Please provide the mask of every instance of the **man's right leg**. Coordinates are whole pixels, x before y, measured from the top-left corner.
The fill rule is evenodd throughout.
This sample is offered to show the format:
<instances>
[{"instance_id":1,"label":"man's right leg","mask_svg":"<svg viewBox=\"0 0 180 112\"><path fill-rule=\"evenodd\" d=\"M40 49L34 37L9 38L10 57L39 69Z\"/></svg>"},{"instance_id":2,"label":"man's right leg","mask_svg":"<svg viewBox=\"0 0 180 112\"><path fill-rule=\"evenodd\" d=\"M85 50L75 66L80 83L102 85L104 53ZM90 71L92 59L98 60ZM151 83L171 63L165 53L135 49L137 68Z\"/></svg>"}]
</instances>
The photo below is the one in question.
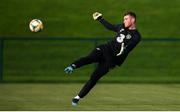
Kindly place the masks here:
<instances>
[{"instance_id":1,"label":"man's right leg","mask_svg":"<svg viewBox=\"0 0 180 112\"><path fill-rule=\"evenodd\" d=\"M102 51L97 49L94 49L88 56L82 57L81 58L77 60L72 63L73 64L77 67L75 68L79 68L85 65L100 61L102 58Z\"/></svg>"},{"instance_id":2,"label":"man's right leg","mask_svg":"<svg viewBox=\"0 0 180 112\"><path fill-rule=\"evenodd\" d=\"M102 51L98 49L94 49L89 55L81 58L75 61L69 66L66 68L65 67L65 72L69 74L71 74L72 73L74 69L79 68L85 65L100 61L101 59L102 61Z\"/></svg>"}]
</instances>

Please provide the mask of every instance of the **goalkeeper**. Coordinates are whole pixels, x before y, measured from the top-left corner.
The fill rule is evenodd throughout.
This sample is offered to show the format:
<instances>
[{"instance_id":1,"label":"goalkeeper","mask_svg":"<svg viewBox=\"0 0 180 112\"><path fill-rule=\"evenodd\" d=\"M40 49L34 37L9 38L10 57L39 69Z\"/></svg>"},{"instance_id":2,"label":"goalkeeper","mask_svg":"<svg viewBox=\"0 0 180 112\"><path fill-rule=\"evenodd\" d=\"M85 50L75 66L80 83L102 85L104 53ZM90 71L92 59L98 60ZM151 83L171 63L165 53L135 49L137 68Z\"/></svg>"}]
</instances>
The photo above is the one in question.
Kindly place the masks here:
<instances>
[{"instance_id":1,"label":"goalkeeper","mask_svg":"<svg viewBox=\"0 0 180 112\"><path fill-rule=\"evenodd\" d=\"M106 28L113 31L117 33L114 39L110 41L105 44L100 45L93 50L90 54L75 61L66 68L65 67L65 72L69 74L70 74L76 69L88 64L95 63L97 63L97 66L93 73L92 73L90 78L81 90L78 95L73 98L72 101L72 105L75 106L77 105L80 99L87 95L90 90L92 89L99 79L107 73L108 73L110 69L113 69L116 65L120 66L124 61L128 55L131 50L139 43L141 39L141 35L140 34L136 28L136 14L133 12L129 11L124 14L124 19L122 24L114 25L113 25L105 20L102 16L102 14L98 12L95 12L93 15L93 19L98 21Z\"/></svg>"}]
</instances>

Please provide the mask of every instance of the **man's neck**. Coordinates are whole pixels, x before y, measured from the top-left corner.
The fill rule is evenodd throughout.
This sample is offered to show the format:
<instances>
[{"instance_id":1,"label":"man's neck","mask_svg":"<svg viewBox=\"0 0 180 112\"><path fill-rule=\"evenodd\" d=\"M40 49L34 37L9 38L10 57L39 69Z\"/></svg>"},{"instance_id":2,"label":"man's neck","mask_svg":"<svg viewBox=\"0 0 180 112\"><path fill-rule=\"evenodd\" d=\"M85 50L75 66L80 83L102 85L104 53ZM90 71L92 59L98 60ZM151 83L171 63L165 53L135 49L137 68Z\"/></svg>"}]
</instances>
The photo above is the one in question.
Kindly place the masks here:
<instances>
[{"instance_id":1,"label":"man's neck","mask_svg":"<svg viewBox=\"0 0 180 112\"><path fill-rule=\"evenodd\" d=\"M131 30L135 30L136 29L136 25L134 25L136 24L132 25L127 29Z\"/></svg>"}]
</instances>

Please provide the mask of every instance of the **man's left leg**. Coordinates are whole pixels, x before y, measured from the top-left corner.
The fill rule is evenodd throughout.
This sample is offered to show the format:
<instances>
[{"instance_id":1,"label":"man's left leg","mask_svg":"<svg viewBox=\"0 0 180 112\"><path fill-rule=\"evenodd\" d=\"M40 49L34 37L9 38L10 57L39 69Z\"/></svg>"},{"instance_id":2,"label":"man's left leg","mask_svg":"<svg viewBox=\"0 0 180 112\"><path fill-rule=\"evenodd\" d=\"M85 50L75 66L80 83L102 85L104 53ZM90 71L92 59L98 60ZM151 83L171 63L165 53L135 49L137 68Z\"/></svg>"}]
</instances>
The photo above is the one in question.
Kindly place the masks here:
<instances>
[{"instance_id":1,"label":"man's left leg","mask_svg":"<svg viewBox=\"0 0 180 112\"><path fill-rule=\"evenodd\" d=\"M73 107L74 105L75 107L80 99L81 98L82 98L88 94L90 90L94 87L98 80L107 73L108 73L109 69L107 65L103 63L102 63L98 64L98 65L95 70L92 74L90 78L83 87L77 96L73 98L72 103Z\"/></svg>"}]
</instances>

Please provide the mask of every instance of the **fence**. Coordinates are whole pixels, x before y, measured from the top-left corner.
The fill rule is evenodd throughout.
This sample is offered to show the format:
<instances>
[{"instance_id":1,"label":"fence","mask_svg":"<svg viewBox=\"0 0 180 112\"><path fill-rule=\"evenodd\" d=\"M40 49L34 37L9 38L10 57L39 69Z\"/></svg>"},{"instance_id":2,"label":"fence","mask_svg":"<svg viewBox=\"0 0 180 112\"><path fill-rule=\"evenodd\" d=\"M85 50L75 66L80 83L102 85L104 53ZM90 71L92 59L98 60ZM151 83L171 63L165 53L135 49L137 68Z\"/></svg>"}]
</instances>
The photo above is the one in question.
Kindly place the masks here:
<instances>
[{"instance_id":1,"label":"fence","mask_svg":"<svg viewBox=\"0 0 180 112\"><path fill-rule=\"evenodd\" d=\"M0 38L0 82L19 81L37 81L64 82L68 82L68 80L77 82L81 82L87 79L88 76L82 75L89 71L93 67L85 68L82 72L78 71L79 77L71 76L74 78L70 79L64 76L60 75L62 78L57 79L55 75L54 78L51 78L51 74L63 74L63 73L58 71L58 68L55 68L56 66L60 66L55 61L59 58L54 55L57 54L62 59L58 62L64 65L60 67L61 71L63 70L63 67L82 54L87 53L92 49L92 45L94 46L105 41L109 40L109 38L69 38L65 37L57 38L35 38L27 37L25 38ZM143 39L140 46L138 44L137 54L135 53L130 56L131 64L127 64L122 68L120 72L126 74L126 76L119 76L115 75L114 78L108 76L102 81L113 82L132 82L180 82L180 78L178 75L180 71L175 67L180 65L178 58L179 54L180 42L180 38L160 38L162 39L154 38L146 38L148 39ZM39 70L33 68L38 63L33 63L33 60L36 60L38 57L37 61L45 57L46 56L46 68L43 63L44 59L40 62L43 64L38 65ZM56 47L60 48L56 51L53 50L53 56L46 55L40 56L41 52L39 51L46 50L44 52L50 53L52 50L58 48ZM144 64L143 61L145 60L151 65L143 65L148 68L143 69L143 66L137 65L134 64ZM38 74L44 74L49 70L45 71L48 69L52 72L50 74L44 75L38 78ZM135 65L137 73L136 71L137 76L129 75L134 70ZM149 78L141 78L145 73L148 74L149 71L150 80ZM153 56L157 63L151 63L152 57ZM30 50L32 53L27 54L29 47L33 47ZM24 54L22 56L18 55L22 53L22 51L17 49L23 49ZM111 74L118 74L119 71L115 71ZM54 72L50 66L54 64ZM50 63L55 56L56 58L54 62ZM156 70L160 69L162 66L162 71L158 72ZM34 52L39 52L35 57ZM166 61L157 61L163 59L162 58ZM17 63L23 63L23 66ZM72 56L67 59L68 55ZM169 64L173 65L170 68ZM88 48L82 48L86 46ZM62 51L58 53L58 50ZM78 52L82 50L82 53ZM166 57L160 57L164 55ZM27 65L27 68L23 67ZM120 80L116 79L118 78L120 77ZM52 42L54 44L49 44ZM75 51L77 53L72 53ZM30 56L33 54L34 56ZM24 70L24 72L20 72ZM36 72L32 71L36 70ZM35 76L32 74L36 74ZM41 46L42 48L38 47ZM25 58L30 57L27 59ZM170 70L173 69L174 71ZM83 46L80 45L83 44Z\"/></svg>"}]
</instances>

